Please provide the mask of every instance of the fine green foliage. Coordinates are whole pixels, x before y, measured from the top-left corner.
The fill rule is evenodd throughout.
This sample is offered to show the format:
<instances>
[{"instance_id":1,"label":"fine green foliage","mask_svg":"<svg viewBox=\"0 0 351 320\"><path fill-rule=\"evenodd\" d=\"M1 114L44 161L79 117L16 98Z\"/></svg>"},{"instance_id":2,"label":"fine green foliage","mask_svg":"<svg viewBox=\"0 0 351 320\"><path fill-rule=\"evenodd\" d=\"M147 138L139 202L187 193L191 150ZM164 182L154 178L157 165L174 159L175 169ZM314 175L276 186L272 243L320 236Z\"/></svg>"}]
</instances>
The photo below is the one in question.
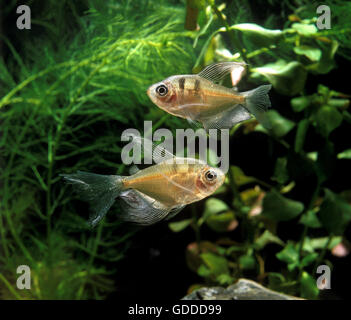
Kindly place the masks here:
<instances>
[{"instance_id":1,"label":"fine green foliage","mask_svg":"<svg viewBox=\"0 0 351 320\"><path fill-rule=\"evenodd\" d=\"M157 9L147 1L139 2L140 7L129 1L122 1L118 4L113 1L89 1L88 12L77 14L78 10L86 10L79 1L75 6L69 0L58 3L50 1L32 23L42 27L46 32L44 38L38 37L25 41L21 52L17 52L10 39L3 39L13 57L7 62L0 60L1 181L0 228L1 235L0 274L0 295L4 298L41 299L66 299L101 298L113 290L113 284L107 277L110 272L101 261L115 262L123 258L133 232L122 229L111 212L111 221L100 224L97 230L89 230L86 225L87 208L76 202L58 175L81 170L113 174L124 172L120 164L121 134L124 128L139 127L145 117L145 108L151 105L145 93L148 86L169 74L190 69L194 59L191 40L183 29L182 8L170 6L164 2L158 3ZM31 266L36 290L16 294L12 287L15 282L17 265L26 264ZM56 28L70 18L74 19L64 31L69 32L69 37L61 34L62 30ZM159 120L160 112L149 120ZM74 35L68 27L74 28ZM118 206L114 212L118 216ZM64 14L69 7L69 14Z\"/></svg>"}]
</instances>

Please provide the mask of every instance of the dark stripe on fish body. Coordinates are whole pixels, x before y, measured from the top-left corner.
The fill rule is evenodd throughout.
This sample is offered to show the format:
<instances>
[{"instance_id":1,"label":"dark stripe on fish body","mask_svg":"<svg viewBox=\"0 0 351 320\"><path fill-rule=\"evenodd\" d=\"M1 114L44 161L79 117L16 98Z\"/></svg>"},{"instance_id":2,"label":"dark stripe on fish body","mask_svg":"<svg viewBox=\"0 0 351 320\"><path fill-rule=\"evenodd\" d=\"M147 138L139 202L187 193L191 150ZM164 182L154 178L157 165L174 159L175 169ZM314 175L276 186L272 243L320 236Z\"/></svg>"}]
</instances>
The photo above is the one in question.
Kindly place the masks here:
<instances>
[{"instance_id":1,"label":"dark stripe on fish body","mask_svg":"<svg viewBox=\"0 0 351 320\"><path fill-rule=\"evenodd\" d=\"M180 78L179 81L179 88L183 91L184 91L185 83L185 78Z\"/></svg>"},{"instance_id":2,"label":"dark stripe on fish body","mask_svg":"<svg viewBox=\"0 0 351 320\"><path fill-rule=\"evenodd\" d=\"M195 81L194 90L194 95L199 95L200 91L200 80L196 79Z\"/></svg>"}]
</instances>

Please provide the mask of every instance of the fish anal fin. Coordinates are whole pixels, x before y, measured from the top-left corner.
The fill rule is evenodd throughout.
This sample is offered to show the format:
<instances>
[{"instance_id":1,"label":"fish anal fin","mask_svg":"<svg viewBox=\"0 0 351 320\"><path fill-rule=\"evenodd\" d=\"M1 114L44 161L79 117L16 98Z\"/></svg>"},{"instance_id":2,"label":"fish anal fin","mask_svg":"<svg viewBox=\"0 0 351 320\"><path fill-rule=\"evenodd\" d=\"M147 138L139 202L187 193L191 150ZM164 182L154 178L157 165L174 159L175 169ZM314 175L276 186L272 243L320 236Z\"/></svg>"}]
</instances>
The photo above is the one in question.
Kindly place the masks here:
<instances>
[{"instance_id":1,"label":"fish anal fin","mask_svg":"<svg viewBox=\"0 0 351 320\"><path fill-rule=\"evenodd\" d=\"M211 129L230 129L236 124L243 121L247 120L251 118L249 111L243 106L239 104L235 104L228 110L217 115L212 117L201 120L206 130Z\"/></svg>"},{"instance_id":2,"label":"fish anal fin","mask_svg":"<svg viewBox=\"0 0 351 320\"><path fill-rule=\"evenodd\" d=\"M143 193L132 189L130 189L125 191L120 194L120 199L124 201L121 202L122 212L119 217L124 221L133 223L141 225L151 225L156 223L164 219L169 213L171 209L160 202L148 196Z\"/></svg>"},{"instance_id":3,"label":"fish anal fin","mask_svg":"<svg viewBox=\"0 0 351 320\"><path fill-rule=\"evenodd\" d=\"M181 205L176 207L175 207L171 209L171 210L165 219L165 220L169 220L177 215L186 205Z\"/></svg>"}]
</instances>

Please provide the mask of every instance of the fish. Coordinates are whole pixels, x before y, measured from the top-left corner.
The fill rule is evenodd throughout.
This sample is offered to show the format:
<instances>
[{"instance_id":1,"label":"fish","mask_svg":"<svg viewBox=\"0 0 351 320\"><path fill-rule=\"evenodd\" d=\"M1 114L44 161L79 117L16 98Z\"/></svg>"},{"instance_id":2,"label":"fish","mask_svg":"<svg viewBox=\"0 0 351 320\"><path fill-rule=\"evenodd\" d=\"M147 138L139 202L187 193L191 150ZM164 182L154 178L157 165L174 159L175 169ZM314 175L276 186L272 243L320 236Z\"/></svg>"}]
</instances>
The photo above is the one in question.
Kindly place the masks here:
<instances>
[{"instance_id":1,"label":"fish","mask_svg":"<svg viewBox=\"0 0 351 320\"><path fill-rule=\"evenodd\" d=\"M243 67L247 64L240 62L220 62L208 66L199 73L191 75L176 75L169 77L162 81L152 85L147 89L147 93L152 102L165 111L175 116L186 119L194 123L200 122L205 129L229 129L238 123L250 119L253 114L259 122L267 129L271 129L271 124L265 112L272 106L268 95L271 85L262 85L255 89L244 92L237 92L235 88L228 88L217 83L227 75Z\"/></svg>"},{"instance_id":2,"label":"fish","mask_svg":"<svg viewBox=\"0 0 351 320\"><path fill-rule=\"evenodd\" d=\"M201 200L213 194L224 182L225 174L218 168L209 166L205 161L193 158L176 157L165 148L153 145L153 158L156 164L141 170L137 169L135 173L128 176L110 175L103 175L81 171L71 174L60 174L66 182L73 185L74 189L81 199L90 203L90 216L89 223L91 227L96 226L106 214L117 198L122 210L118 217L123 221L130 222L141 225L151 225L164 219L168 220L172 218L187 205ZM142 144L147 140L136 136L132 142Z\"/></svg>"}]
</instances>

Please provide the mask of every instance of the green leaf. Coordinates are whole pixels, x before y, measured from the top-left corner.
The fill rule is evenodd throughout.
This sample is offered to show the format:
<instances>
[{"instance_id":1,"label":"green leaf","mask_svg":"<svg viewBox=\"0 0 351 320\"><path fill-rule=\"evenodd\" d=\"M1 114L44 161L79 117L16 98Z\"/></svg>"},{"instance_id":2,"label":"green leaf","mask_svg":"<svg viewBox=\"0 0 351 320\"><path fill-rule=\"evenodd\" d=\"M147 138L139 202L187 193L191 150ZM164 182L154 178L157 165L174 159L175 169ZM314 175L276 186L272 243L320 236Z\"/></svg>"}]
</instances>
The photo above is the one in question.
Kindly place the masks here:
<instances>
[{"instance_id":1,"label":"green leaf","mask_svg":"<svg viewBox=\"0 0 351 320\"><path fill-rule=\"evenodd\" d=\"M229 206L224 202L221 200L212 197L205 201L205 208L204 212L203 217L205 220L209 217L213 215L215 215L224 211L228 211L229 210Z\"/></svg>"},{"instance_id":2,"label":"green leaf","mask_svg":"<svg viewBox=\"0 0 351 320\"><path fill-rule=\"evenodd\" d=\"M279 158L276 161L274 172L274 177L273 175L272 180L276 181L280 184L283 184L287 182L289 178L289 176L287 168L287 158L283 157Z\"/></svg>"},{"instance_id":3,"label":"green leaf","mask_svg":"<svg viewBox=\"0 0 351 320\"><path fill-rule=\"evenodd\" d=\"M206 267L210 270L213 275L217 276L221 274L229 274L228 262L225 258L212 253L203 253L200 255Z\"/></svg>"},{"instance_id":4,"label":"green leaf","mask_svg":"<svg viewBox=\"0 0 351 320\"><path fill-rule=\"evenodd\" d=\"M283 32L280 30L274 30L266 29L256 24L246 23L238 24L229 27L232 29L238 30L243 33L244 37L245 37L251 42L255 45L259 47L267 47L277 43L281 40L283 36Z\"/></svg>"},{"instance_id":5,"label":"green leaf","mask_svg":"<svg viewBox=\"0 0 351 320\"><path fill-rule=\"evenodd\" d=\"M335 66L334 56L339 46L339 44L336 40L332 40L330 44L329 45L322 48L322 56L319 62L308 65L306 68L313 73L318 74L326 74L332 70Z\"/></svg>"},{"instance_id":6,"label":"green leaf","mask_svg":"<svg viewBox=\"0 0 351 320\"><path fill-rule=\"evenodd\" d=\"M244 255L240 257L239 258L239 263L241 268L245 270L250 270L254 269L256 265L256 261L254 257L252 255L246 254L248 255Z\"/></svg>"},{"instance_id":7,"label":"green leaf","mask_svg":"<svg viewBox=\"0 0 351 320\"><path fill-rule=\"evenodd\" d=\"M224 285L223 286L232 284L234 280L234 278L227 274L222 274L218 276L217 277L216 279L220 285Z\"/></svg>"},{"instance_id":8,"label":"green leaf","mask_svg":"<svg viewBox=\"0 0 351 320\"><path fill-rule=\"evenodd\" d=\"M300 265L301 269L302 268L306 267L316 260L319 255L319 253L314 253L316 252L308 254L301 260Z\"/></svg>"},{"instance_id":9,"label":"green leaf","mask_svg":"<svg viewBox=\"0 0 351 320\"><path fill-rule=\"evenodd\" d=\"M318 48L306 45L301 45L303 46L295 47L294 48L294 52L299 55L303 55L305 56L312 61L319 61L322 55L322 51Z\"/></svg>"},{"instance_id":10,"label":"green leaf","mask_svg":"<svg viewBox=\"0 0 351 320\"><path fill-rule=\"evenodd\" d=\"M289 242L282 251L278 252L276 255L277 258L282 261L287 263L288 264L297 264L299 259L299 255L297 250L294 245L290 242Z\"/></svg>"},{"instance_id":11,"label":"green leaf","mask_svg":"<svg viewBox=\"0 0 351 320\"><path fill-rule=\"evenodd\" d=\"M303 250L309 252L313 252L318 249L323 249L327 244L329 240L329 238L328 237L314 238L312 239L308 237L306 237L304 243ZM328 249L331 250L337 245L342 242L342 237L340 236L335 236L334 238L333 236L328 246Z\"/></svg>"},{"instance_id":12,"label":"green leaf","mask_svg":"<svg viewBox=\"0 0 351 320\"><path fill-rule=\"evenodd\" d=\"M192 219L185 219L187 220L183 220L169 223L168 225L170 229L174 232L179 232L183 230L188 227L191 223Z\"/></svg>"},{"instance_id":13,"label":"green leaf","mask_svg":"<svg viewBox=\"0 0 351 320\"><path fill-rule=\"evenodd\" d=\"M309 119L305 119L307 118L303 119L298 123L298 124L295 141L294 149L296 153L298 153L302 151L305 140L306 135L309 125Z\"/></svg>"},{"instance_id":14,"label":"green leaf","mask_svg":"<svg viewBox=\"0 0 351 320\"><path fill-rule=\"evenodd\" d=\"M278 244L282 246L284 245L284 242L278 237L272 233L268 230L265 230L256 240L254 244L254 245L257 250L259 250L263 249L266 245L270 243L274 243Z\"/></svg>"},{"instance_id":15,"label":"green leaf","mask_svg":"<svg viewBox=\"0 0 351 320\"><path fill-rule=\"evenodd\" d=\"M325 105L318 109L316 116L317 128L317 129L323 136L328 137L331 132L339 126L342 122L343 118L341 114L336 108L326 105Z\"/></svg>"},{"instance_id":16,"label":"green leaf","mask_svg":"<svg viewBox=\"0 0 351 320\"><path fill-rule=\"evenodd\" d=\"M209 216L206 220L206 224L213 230L217 232L225 232L232 231L238 224L239 223L235 220L235 216L232 211L228 211L223 213Z\"/></svg>"},{"instance_id":17,"label":"green leaf","mask_svg":"<svg viewBox=\"0 0 351 320\"><path fill-rule=\"evenodd\" d=\"M296 112L300 112L302 111L310 105L311 105L312 99L312 97L310 96L299 96L301 97L292 98L290 104L291 102L292 109Z\"/></svg>"},{"instance_id":18,"label":"green leaf","mask_svg":"<svg viewBox=\"0 0 351 320\"><path fill-rule=\"evenodd\" d=\"M301 288L301 297L308 299L315 299L317 298L319 294L319 290L316 283L316 279L311 276L311 275L304 271L303 273L302 271L301 284L300 282Z\"/></svg>"},{"instance_id":19,"label":"green leaf","mask_svg":"<svg viewBox=\"0 0 351 320\"><path fill-rule=\"evenodd\" d=\"M321 206L320 205L319 217L322 224L328 231L330 233L341 235L343 234L348 224L351 220L351 207L343 198L329 190L330 189L325 189L325 195L324 200Z\"/></svg>"},{"instance_id":20,"label":"green leaf","mask_svg":"<svg viewBox=\"0 0 351 320\"><path fill-rule=\"evenodd\" d=\"M280 195L277 191L272 191L267 193L263 200L263 210L262 215L272 220L277 221L287 221L292 219L296 217L303 211L304 207L303 203L286 198Z\"/></svg>"},{"instance_id":21,"label":"green leaf","mask_svg":"<svg viewBox=\"0 0 351 320\"><path fill-rule=\"evenodd\" d=\"M300 35L307 36L311 36L317 33L318 31L317 27L313 24L307 24L295 23L293 24L292 25L292 29L293 29L299 33Z\"/></svg>"},{"instance_id":22,"label":"green leaf","mask_svg":"<svg viewBox=\"0 0 351 320\"><path fill-rule=\"evenodd\" d=\"M203 264L201 265L200 266L197 271L198 275L203 277L206 278L210 277L212 273L211 274L211 270L204 265Z\"/></svg>"},{"instance_id":23,"label":"green leaf","mask_svg":"<svg viewBox=\"0 0 351 320\"><path fill-rule=\"evenodd\" d=\"M351 149L346 149L348 150L345 150L337 155L337 158L340 159L351 159Z\"/></svg>"},{"instance_id":24,"label":"green leaf","mask_svg":"<svg viewBox=\"0 0 351 320\"><path fill-rule=\"evenodd\" d=\"M252 76L254 78L260 77L260 75L264 76L271 83L278 93L285 95L292 96L297 94L301 92L305 86L305 84L307 77L307 71L302 64L296 61L289 62L289 63L283 60L278 60L277 62L268 64L262 67L254 68L252 70L253 73Z\"/></svg>"},{"instance_id":25,"label":"green leaf","mask_svg":"<svg viewBox=\"0 0 351 320\"><path fill-rule=\"evenodd\" d=\"M291 131L295 124L294 122L282 116L275 110L270 110L266 112L266 114L269 119L272 126L271 130L276 137L282 137L286 135L289 131Z\"/></svg>"},{"instance_id":26,"label":"green leaf","mask_svg":"<svg viewBox=\"0 0 351 320\"><path fill-rule=\"evenodd\" d=\"M255 177L247 176L245 174L240 167L234 166L229 167L231 168L232 174L233 174L236 185L240 186L251 183L256 181Z\"/></svg>"},{"instance_id":27,"label":"green leaf","mask_svg":"<svg viewBox=\"0 0 351 320\"><path fill-rule=\"evenodd\" d=\"M303 215L302 216L299 222L309 227L310 228L318 228L322 227L322 225L317 216L315 211L311 210L309 210Z\"/></svg>"}]
</instances>

